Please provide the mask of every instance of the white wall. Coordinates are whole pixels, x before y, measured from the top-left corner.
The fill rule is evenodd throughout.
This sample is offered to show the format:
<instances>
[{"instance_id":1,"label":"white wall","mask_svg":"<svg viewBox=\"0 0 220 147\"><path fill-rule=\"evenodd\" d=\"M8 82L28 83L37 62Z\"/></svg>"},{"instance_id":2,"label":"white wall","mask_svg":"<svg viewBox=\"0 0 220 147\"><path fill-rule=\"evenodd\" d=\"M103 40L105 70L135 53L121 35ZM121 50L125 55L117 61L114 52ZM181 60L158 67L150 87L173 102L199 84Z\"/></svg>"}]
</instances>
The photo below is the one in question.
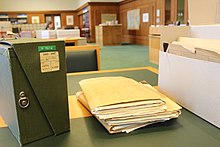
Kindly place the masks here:
<instances>
[{"instance_id":1,"label":"white wall","mask_svg":"<svg viewBox=\"0 0 220 147\"><path fill-rule=\"evenodd\" d=\"M124 0L89 0L92 2L119 2Z\"/></svg>"},{"instance_id":2,"label":"white wall","mask_svg":"<svg viewBox=\"0 0 220 147\"><path fill-rule=\"evenodd\" d=\"M89 0L75 0L77 4L77 8L76 9L80 7L86 3L91 1Z\"/></svg>"},{"instance_id":3,"label":"white wall","mask_svg":"<svg viewBox=\"0 0 220 147\"><path fill-rule=\"evenodd\" d=\"M123 0L0 0L0 11L39 11L58 10L75 10L84 4L88 2L118 2Z\"/></svg>"},{"instance_id":4,"label":"white wall","mask_svg":"<svg viewBox=\"0 0 220 147\"><path fill-rule=\"evenodd\" d=\"M215 24L219 22L218 14L219 8L218 1L220 0L189 0L189 19L191 24L194 25L200 25Z\"/></svg>"},{"instance_id":5,"label":"white wall","mask_svg":"<svg viewBox=\"0 0 220 147\"><path fill-rule=\"evenodd\" d=\"M119 2L124 0L73 0L76 1L76 9L88 2Z\"/></svg>"},{"instance_id":6,"label":"white wall","mask_svg":"<svg viewBox=\"0 0 220 147\"><path fill-rule=\"evenodd\" d=\"M0 0L0 11L35 11L52 10L74 10L77 6L77 2L74 0Z\"/></svg>"}]
</instances>

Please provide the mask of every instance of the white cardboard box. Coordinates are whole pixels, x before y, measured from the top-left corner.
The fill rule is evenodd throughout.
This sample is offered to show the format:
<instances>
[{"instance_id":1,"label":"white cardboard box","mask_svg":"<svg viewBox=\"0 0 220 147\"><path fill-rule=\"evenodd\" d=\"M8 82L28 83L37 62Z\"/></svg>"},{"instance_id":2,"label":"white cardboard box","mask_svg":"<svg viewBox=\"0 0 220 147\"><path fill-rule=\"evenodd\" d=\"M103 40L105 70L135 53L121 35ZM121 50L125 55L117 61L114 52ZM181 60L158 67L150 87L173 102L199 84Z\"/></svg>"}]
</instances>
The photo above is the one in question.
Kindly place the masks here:
<instances>
[{"instance_id":1,"label":"white cardboard box","mask_svg":"<svg viewBox=\"0 0 220 147\"><path fill-rule=\"evenodd\" d=\"M192 112L211 123L219 128L220 128L220 68L220 64L212 62L188 58L167 53L160 51L159 72L159 81L158 85L161 92L173 98L173 100Z\"/></svg>"},{"instance_id":2,"label":"white cardboard box","mask_svg":"<svg viewBox=\"0 0 220 147\"><path fill-rule=\"evenodd\" d=\"M57 35L57 38L75 38L80 37L80 30L78 29L71 29L69 30L58 30L56 31Z\"/></svg>"},{"instance_id":3,"label":"white cardboard box","mask_svg":"<svg viewBox=\"0 0 220 147\"><path fill-rule=\"evenodd\" d=\"M36 38L48 39L52 39L57 38L56 31L57 30L36 30Z\"/></svg>"}]
</instances>

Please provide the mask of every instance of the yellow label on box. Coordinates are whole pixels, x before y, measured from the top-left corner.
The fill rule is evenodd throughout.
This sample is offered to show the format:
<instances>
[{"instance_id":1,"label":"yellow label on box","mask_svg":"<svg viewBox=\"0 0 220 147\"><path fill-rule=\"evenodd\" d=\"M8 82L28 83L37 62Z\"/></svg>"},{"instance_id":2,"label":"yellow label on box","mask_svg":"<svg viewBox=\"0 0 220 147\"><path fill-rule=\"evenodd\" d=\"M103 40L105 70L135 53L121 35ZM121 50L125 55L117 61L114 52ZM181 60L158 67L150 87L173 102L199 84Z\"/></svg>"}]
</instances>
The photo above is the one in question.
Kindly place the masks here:
<instances>
[{"instance_id":1,"label":"yellow label on box","mask_svg":"<svg viewBox=\"0 0 220 147\"><path fill-rule=\"evenodd\" d=\"M55 52L42 52L41 51L40 56L41 72L44 73L48 72L59 71L60 69L59 54L59 52L57 51L53 51Z\"/></svg>"}]
</instances>

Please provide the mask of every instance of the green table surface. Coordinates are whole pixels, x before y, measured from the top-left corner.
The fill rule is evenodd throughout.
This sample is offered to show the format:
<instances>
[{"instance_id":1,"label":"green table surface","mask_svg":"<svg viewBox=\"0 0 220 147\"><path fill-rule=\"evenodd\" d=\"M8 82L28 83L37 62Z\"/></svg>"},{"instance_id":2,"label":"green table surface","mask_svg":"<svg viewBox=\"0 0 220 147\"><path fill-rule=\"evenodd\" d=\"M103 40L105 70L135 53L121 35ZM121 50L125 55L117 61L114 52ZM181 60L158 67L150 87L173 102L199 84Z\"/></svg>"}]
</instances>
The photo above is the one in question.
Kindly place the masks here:
<instances>
[{"instance_id":1,"label":"green table surface","mask_svg":"<svg viewBox=\"0 0 220 147\"><path fill-rule=\"evenodd\" d=\"M181 116L177 119L172 120L162 123L151 125L147 127L137 130L128 134L124 133L117 134L113 135L109 134L101 124L93 117L79 118L70 120L71 124L71 131L57 136L52 136L30 144L24 146L31 147L117 147L121 146L132 147L193 147L220 147L220 130L214 126L205 121L184 109L183 108ZM20 147L16 140L10 132L8 128L0 128L0 147Z\"/></svg>"},{"instance_id":2,"label":"green table surface","mask_svg":"<svg viewBox=\"0 0 220 147\"><path fill-rule=\"evenodd\" d=\"M182 113L178 119L174 119L169 121L148 126L132 132L128 134L124 133L116 134L112 135L108 133L104 127L93 117L88 117L72 119L70 121L71 127L71 131L57 136L52 136L26 145L24 146L31 147L124 147L122 146L131 147L220 147L220 129L212 125L204 120L193 114L185 109L182 109ZM73 76L68 76L69 95L73 94L80 89L77 84L79 80L86 78L100 76L110 76L108 75L117 76L125 76L133 78L138 81L145 80L155 86L157 82L157 76L158 75L146 70L138 70L136 71L119 72L113 73L97 74ZM0 128L0 147L19 147L19 144L10 132L11 131L7 128Z\"/></svg>"}]
</instances>

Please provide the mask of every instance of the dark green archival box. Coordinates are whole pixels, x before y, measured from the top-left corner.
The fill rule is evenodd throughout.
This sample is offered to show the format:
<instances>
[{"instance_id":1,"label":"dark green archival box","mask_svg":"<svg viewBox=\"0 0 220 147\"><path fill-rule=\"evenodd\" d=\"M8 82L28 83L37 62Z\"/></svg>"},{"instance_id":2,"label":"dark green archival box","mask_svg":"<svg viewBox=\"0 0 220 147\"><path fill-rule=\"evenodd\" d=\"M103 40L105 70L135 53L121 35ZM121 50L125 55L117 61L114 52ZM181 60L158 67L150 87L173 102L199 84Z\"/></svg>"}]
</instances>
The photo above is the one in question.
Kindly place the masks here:
<instances>
[{"instance_id":1,"label":"dark green archival box","mask_svg":"<svg viewBox=\"0 0 220 147\"><path fill-rule=\"evenodd\" d=\"M0 44L0 115L2 116L12 133L21 145L22 145L47 137L53 135L57 135L66 132L70 130L69 118L68 103L65 54L65 46L64 41L31 39L17 39L15 40L1 41Z\"/></svg>"}]
</instances>

